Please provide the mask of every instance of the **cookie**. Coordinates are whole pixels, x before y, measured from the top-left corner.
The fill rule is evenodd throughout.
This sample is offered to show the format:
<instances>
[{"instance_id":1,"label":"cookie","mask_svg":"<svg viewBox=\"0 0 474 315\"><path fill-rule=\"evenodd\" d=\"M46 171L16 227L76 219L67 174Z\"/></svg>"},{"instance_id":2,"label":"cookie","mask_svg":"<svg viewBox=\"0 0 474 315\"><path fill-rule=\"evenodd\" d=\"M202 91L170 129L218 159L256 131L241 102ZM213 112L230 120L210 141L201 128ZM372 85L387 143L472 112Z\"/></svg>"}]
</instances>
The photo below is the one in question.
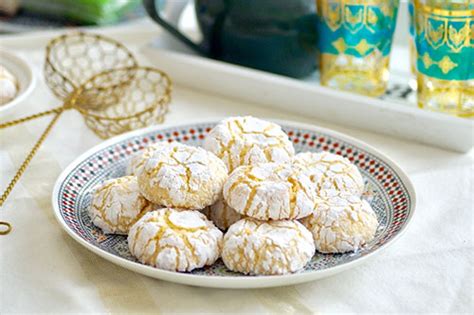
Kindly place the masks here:
<instances>
[{"instance_id":1,"label":"cookie","mask_svg":"<svg viewBox=\"0 0 474 315\"><path fill-rule=\"evenodd\" d=\"M127 176L108 180L94 188L91 205L89 208L89 214L94 225L102 229L105 234L127 234L131 226L145 213L153 209L154 205L144 198L139 192L137 180L135 176Z\"/></svg>"},{"instance_id":2,"label":"cookie","mask_svg":"<svg viewBox=\"0 0 474 315\"><path fill-rule=\"evenodd\" d=\"M242 166L233 171L225 183L223 192L224 198L227 204L241 214L262 220L268 220L295 219L302 218L312 213L316 199L316 193L310 178L305 173L304 169L294 167L290 164L269 163L249 166Z\"/></svg>"},{"instance_id":3,"label":"cookie","mask_svg":"<svg viewBox=\"0 0 474 315\"><path fill-rule=\"evenodd\" d=\"M357 196L333 190L325 190L321 192L321 199L317 204L313 214L300 221L312 232L317 251L324 253L342 253L358 250L373 239L377 230L378 225L377 216L369 204L364 200Z\"/></svg>"},{"instance_id":4,"label":"cookie","mask_svg":"<svg viewBox=\"0 0 474 315\"><path fill-rule=\"evenodd\" d=\"M214 204L207 208L207 212L205 213L208 217L218 228L222 230L226 230L234 223L238 221L244 217L235 210L229 206L227 204L223 199L224 198L219 198Z\"/></svg>"},{"instance_id":5,"label":"cookie","mask_svg":"<svg viewBox=\"0 0 474 315\"><path fill-rule=\"evenodd\" d=\"M310 261L315 252L314 242L311 234L304 226L297 221L261 221L250 218L244 218L231 226L224 237L222 255L222 260L228 269L246 274L259 275L278 275L290 273L303 269L306 264Z\"/></svg>"},{"instance_id":6,"label":"cookie","mask_svg":"<svg viewBox=\"0 0 474 315\"><path fill-rule=\"evenodd\" d=\"M180 211L168 208L163 208L146 214L132 227L128 236L128 243L130 252L142 263L161 269L172 271L188 272L207 265L211 265L219 258L222 246L223 233L199 211L188 210Z\"/></svg>"},{"instance_id":7,"label":"cookie","mask_svg":"<svg viewBox=\"0 0 474 315\"><path fill-rule=\"evenodd\" d=\"M14 75L6 68L0 64L0 105L6 104L15 98L18 92L18 82Z\"/></svg>"},{"instance_id":8,"label":"cookie","mask_svg":"<svg viewBox=\"0 0 474 315\"><path fill-rule=\"evenodd\" d=\"M242 165L251 165L266 162L285 162L290 161L294 154L294 148L286 133L277 124L252 117L248 116L244 117L234 117L226 119L222 121L210 131L205 140L203 147L216 155L225 162L229 172Z\"/></svg>"},{"instance_id":9,"label":"cookie","mask_svg":"<svg viewBox=\"0 0 474 315\"><path fill-rule=\"evenodd\" d=\"M357 167L347 159L341 156L327 152L316 153L310 152L303 153L299 153L294 157L293 162L295 165L307 168L312 181L315 183L317 191L328 189L334 189L358 195L362 195L364 188L364 181L362 176Z\"/></svg>"},{"instance_id":10,"label":"cookie","mask_svg":"<svg viewBox=\"0 0 474 315\"><path fill-rule=\"evenodd\" d=\"M153 144L146 147L142 150L136 153L131 157L127 166L127 175L133 175L137 176L141 171L149 158L153 155L153 152L160 149L162 147L170 144L167 142L160 142Z\"/></svg>"},{"instance_id":11,"label":"cookie","mask_svg":"<svg viewBox=\"0 0 474 315\"><path fill-rule=\"evenodd\" d=\"M178 143L173 143L161 147L160 150L155 150L145 164L142 170L138 175L138 182L141 193L149 200L155 203L168 207L188 209L201 209L214 203L219 197L222 191L223 184L227 177L227 170L223 162L217 157L211 153L201 148L189 146Z\"/></svg>"}]
</instances>

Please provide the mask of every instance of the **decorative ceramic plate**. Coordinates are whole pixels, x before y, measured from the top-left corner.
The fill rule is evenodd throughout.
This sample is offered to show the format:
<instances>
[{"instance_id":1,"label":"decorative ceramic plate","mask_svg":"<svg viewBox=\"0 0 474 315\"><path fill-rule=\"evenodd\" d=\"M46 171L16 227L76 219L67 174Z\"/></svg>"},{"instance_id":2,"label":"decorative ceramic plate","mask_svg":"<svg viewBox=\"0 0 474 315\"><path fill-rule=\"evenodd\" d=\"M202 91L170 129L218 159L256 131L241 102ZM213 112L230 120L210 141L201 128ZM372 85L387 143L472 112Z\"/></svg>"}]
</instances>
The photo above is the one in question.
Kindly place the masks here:
<instances>
[{"instance_id":1,"label":"decorative ceramic plate","mask_svg":"<svg viewBox=\"0 0 474 315\"><path fill-rule=\"evenodd\" d=\"M35 78L31 66L22 58L18 56L3 50L0 50L0 64L6 68L10 72L14 75L17 80L19 85L19 89L17 95L11 101L0 106L0 112L2 115L9 111L14 107L24 100L32 91L35 85Z\"/></svg>"},{"instance_id":2,"label":"decorative ceramic plate","mask_svg":"<svg viewBox=\"0 0 474 315\"><path fill-rule=\"evenodd\" d=\"M415 193L412 185L406 174L391 160L370 146L343 134L309 125L279 121L293 142L297 152L324 150L345 156L359 167L366 182L366 189L364 196L371 204L377 215L380 223L375 239L363 249L356 252L343 254L316 254L304 270L294 274L279 276L247 276L229 271L220 260L212 266L187 273L170 272L150 267L137 262L130 254L125 236L103 234L101 230L93 225L87 211L90 203L92 187L107 179L123 176L129 157L149 144L159 141L177 141L192 145L200 145L208 132L217 122L204 122L166 127L155 126L125 134L111 139L89 150L67 167L59 177L54 188L52 201L57 219L63 228L77 241L90 250L106 259L123 267L148 276L184 284L211 287L234 288L250 288L280 286L305 282L328 276L353 267L387 247L405 231L415 209Z\"/></svg>"}]
</instances>

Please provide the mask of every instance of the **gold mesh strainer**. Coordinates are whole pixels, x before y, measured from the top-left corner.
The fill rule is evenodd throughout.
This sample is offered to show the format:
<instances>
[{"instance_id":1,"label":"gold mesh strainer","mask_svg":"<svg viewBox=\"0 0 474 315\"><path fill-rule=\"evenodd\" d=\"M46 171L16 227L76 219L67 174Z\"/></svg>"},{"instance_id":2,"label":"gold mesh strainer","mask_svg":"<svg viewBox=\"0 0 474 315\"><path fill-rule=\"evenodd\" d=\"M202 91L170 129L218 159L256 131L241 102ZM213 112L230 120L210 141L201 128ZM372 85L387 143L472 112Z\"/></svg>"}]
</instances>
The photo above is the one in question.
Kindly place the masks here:
<instances>
[{"instance_id":1,"label":"gold mesh strainer","mask_svg":"<svg viewBox=\"0 0 474 315\"><path fill-rule=\"evenodd\" d=\"M46 55L44 69L44 75L46 83L57 97L64 100L79 86L94 75L106 70L117 68L137 66L137 62L131 52L124 46L120 43L100 35L79 32L79 33L66 34L53 39L49 43L46 48Z\"/></svg>"},{"instance_id":2,"label":"gold mesh strainer","mask_svg":"<svg viewBox=\"0 0 474 315\"><path fill-rule=\"evenodd\" d=\"M48 43L46 50L46 57L44 71L45 81L55 95L63 101L62 106L46 111L4 123L0 123L0 129L9 127L44 116L54 114L54 116L21 165L16 174L0 197L0 209L11 191L60 116L66 109L76 109L84 117L86 125L100 137L105 138L152 124L162 122L171 98L171 82L168 76L163 72L154 68L138 66L135 58L127 48L118 42L100 35L88 34L81 32L59 36ZM8 234L11 230L10 223L0 221L0 235Z\"/></svg>"}]
</instances>

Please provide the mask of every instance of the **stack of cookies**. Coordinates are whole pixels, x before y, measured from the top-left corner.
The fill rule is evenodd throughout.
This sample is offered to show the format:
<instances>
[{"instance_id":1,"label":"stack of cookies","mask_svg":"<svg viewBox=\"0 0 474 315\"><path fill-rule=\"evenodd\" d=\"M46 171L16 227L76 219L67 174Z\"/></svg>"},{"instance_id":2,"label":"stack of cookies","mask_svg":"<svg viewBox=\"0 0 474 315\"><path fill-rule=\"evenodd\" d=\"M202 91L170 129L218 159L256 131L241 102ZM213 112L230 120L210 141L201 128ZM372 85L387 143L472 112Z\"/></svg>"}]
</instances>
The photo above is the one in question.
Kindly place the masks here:
<instances>
[{"instance_id":1,"label":"stack of cookies","mask_svg":"<svg viewBox=\"0 0 474 315\"><path fill-rule=\"evenodd\" d=\"M176 143L158 143L146 148L129 161L128 176L107 181L95 189L90 212L93 222L106 233L128 234L129 251L142 263L171 271L187 271L213 264L220 256L229 270L254 275L270 275L291 273L303 269L317 251L324 253L339 253L357 250L373 239L378 225L376 216L368 203L360 198L364 188L364 181L357 167L344 158L327 152L296 154L292 144L285 132L277 124L250 117L236 117L223 120L208 134L202 148Z\"/></svg>"}]
</instances>

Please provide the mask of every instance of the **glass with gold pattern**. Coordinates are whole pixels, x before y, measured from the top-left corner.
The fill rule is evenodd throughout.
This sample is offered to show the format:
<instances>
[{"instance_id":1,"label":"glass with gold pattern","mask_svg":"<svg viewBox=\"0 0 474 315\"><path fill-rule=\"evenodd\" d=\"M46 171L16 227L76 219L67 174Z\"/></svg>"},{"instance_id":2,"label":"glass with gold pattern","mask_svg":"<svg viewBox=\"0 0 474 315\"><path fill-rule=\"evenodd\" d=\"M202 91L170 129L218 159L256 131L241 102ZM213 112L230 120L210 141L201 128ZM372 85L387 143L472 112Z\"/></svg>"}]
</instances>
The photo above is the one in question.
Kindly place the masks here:
<instances>
[{"instance_id":1,"label":"glass with gold pattern","mask_svg":"<svg viewBox=\"0 0 474 315\"><path fill-rule=\"evenodd\" d=\"M416 37L418 102L419 107L463 117L474 117L474 0L415 0Z\"/></svg>"},{"instance_id":2,"label":"glass with gold pattern","mask_svg":"<svg viewBox=\"0 0 474 315\"><path fill-rule=\"evenodd\" d=\"M371 96L380 96L385 92L389 74L389 59L393 35L395 29L399 0L317 0L319 23L318 22L320 59L321 84L331 87L355 92Z\"/></svg>"},{"instance_id":3,"label":"glass with gold pattern","mask_svg":"<svg viewBox=\"0 0 474 315\"><path fill-rule=\"evenodd\" d=\"M416 73L416 60L417 56L416 54L415 33L415 25L414 4L414 0L409 0L408 6L409 18L409 42L410 64L410 69L412 74L415 75Z\"/></svg>"}]
</instances>

